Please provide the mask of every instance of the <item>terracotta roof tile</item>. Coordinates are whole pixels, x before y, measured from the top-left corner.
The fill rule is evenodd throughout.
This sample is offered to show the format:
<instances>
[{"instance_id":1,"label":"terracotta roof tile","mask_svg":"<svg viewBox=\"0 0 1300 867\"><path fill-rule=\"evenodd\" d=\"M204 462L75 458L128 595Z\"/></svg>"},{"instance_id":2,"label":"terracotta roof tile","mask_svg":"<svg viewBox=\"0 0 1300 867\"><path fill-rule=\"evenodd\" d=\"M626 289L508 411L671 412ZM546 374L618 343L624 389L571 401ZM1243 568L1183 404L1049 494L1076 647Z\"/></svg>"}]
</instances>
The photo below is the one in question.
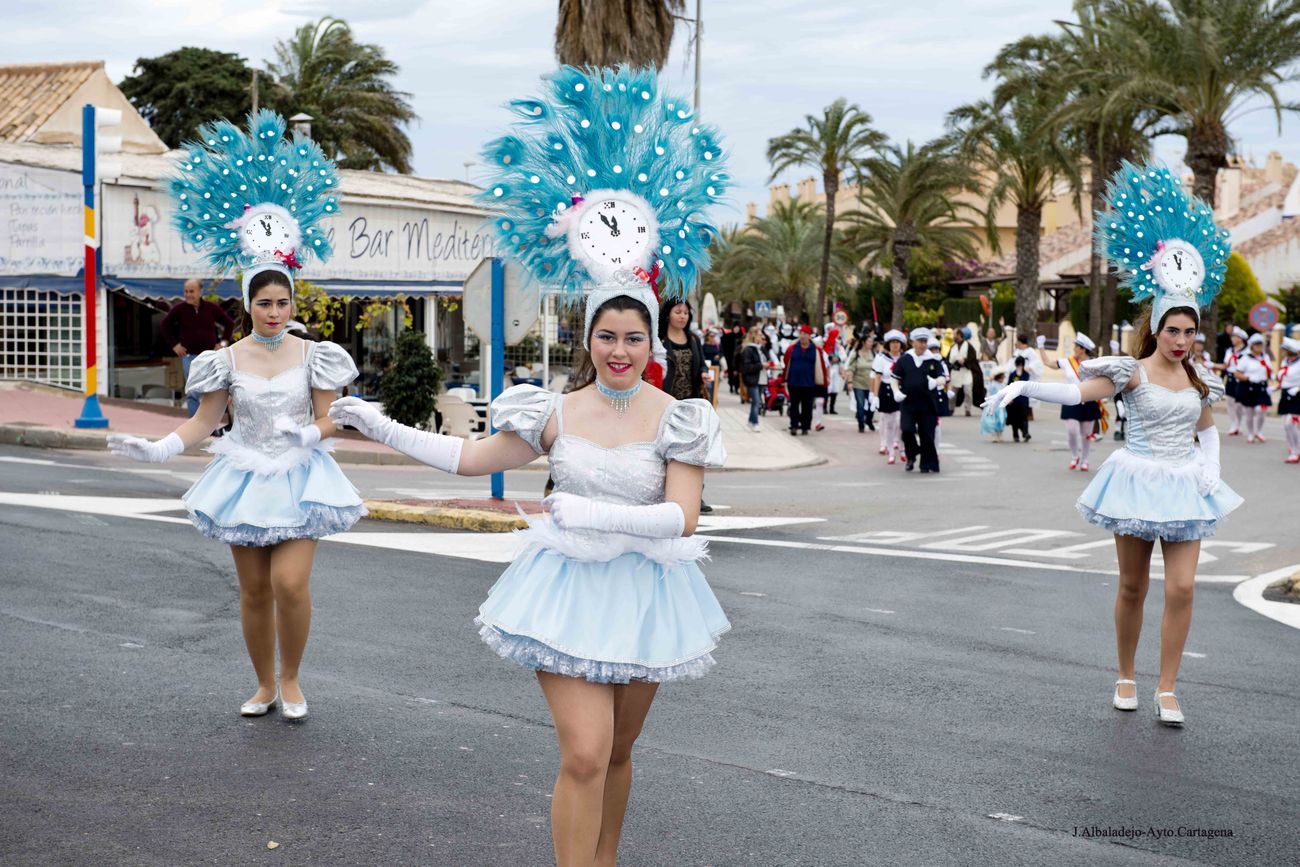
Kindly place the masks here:
<instances>
[{"instance_id":1,"label":"terracotta roof tile","mask_svg":"<svg viewBox=\"0 0 1300 867\"><path fill-rule=\"evenodd\" d=\"M17 143L28 141L43 124L98 70L104 68L103 60L49 64L0 65L0 142Z\"/></svg>"}]
</instances>

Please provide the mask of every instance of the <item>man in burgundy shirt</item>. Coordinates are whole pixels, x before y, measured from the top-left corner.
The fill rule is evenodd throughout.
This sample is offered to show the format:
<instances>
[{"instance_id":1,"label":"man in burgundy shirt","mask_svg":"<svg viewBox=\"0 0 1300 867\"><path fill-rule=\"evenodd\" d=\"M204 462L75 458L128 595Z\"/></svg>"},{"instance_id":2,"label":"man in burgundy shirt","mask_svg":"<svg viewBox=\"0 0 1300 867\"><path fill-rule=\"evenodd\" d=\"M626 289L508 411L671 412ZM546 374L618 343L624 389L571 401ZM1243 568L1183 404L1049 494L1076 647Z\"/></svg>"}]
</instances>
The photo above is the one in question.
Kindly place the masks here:
<instances>
[{"instance_id":1,"label":"man in burgundy shirt","mask_svg":"<svg viewBox=\"0 0 1300 867\"><path fill-rule=\"evenodd\" d=\"M234 323L219 305L202 299L202 288L199 279L189 279L184 285L184 300L176 304L163 318L161 327L164 337L172 343L172 351L182 359L183 372L187 381L192 360L202 352L226 346L231 339ZM187 411L192 418L197 410L199 402L198 395L186 394ZM221 336L219 341L217 330L221 329Z\"/></svg>"}]
</instances>

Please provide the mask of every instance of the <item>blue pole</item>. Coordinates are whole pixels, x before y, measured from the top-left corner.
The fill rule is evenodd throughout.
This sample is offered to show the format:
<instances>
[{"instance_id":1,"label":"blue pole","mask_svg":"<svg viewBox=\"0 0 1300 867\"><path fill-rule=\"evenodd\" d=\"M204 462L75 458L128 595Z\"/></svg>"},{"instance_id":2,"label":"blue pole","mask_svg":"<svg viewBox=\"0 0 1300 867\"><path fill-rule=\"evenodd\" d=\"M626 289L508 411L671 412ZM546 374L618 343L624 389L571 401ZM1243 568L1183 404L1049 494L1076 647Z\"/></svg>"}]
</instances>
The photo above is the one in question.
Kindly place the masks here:
<instances>
[{"instance_id":1,"label":"blue pole","mask_svg":"<svg viewBox=\"0 0 1300 867\"><path fill-rule=\"evenodd\" d=\"M491 378L489 394L491 400L495 400L500 394L503 388L504 374L504 267L502 259L493 257L491 261L491 353L489 365L489 374ZM504 499L504 472L491 473L491 498L496 499ZM494 425L489 432L495 432Z\"/></svg>"},{"instance_id":2,"label":"blue pole","mask_svg":"<svg viewBox=\"0 0 1300 867\"><path fill-rule=\"evenodd\" d=\"M96 308L96 296L98 269L96 218L94 197L96 144L95 139L96 123L94 105L86 104L83 108L83 161L82 172L84 199L84 242L83 325L84 388L85 396L81 416L74 420L75 428L107 428L110 421L102 414L97 393Z\"/></svg>"}]
</instances>

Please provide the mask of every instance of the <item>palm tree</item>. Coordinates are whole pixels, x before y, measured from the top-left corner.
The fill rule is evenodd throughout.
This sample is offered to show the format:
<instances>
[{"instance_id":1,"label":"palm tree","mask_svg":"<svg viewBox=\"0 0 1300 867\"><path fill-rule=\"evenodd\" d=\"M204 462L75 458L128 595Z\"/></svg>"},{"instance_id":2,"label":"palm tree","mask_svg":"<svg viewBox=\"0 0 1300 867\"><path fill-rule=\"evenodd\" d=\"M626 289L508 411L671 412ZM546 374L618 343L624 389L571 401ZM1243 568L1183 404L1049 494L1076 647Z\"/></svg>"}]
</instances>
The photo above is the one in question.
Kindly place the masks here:
<instances>
[{"instance_id":1,"label":"palm tree","mask_svg":"<svg viewBox=\"0 0 1300 867\"><path fill-rule=\"evenodd\" d=\"M1039 249L1043 207L1052 198L1058 181L1068 180L1075 191L1079 188L1078 152L1053 135L1049 120L1055 107L1051 92L1024 92L1000 106L985 100L959 107L949 114L948 125L957 133L963 155L974 167L992 180L985 217L989 243L997 250L996 213L1009 200L1017 209L1016 246L1016 332L1028 336L1035 333L1040 292L1039 273Z\"/></svg>"},{"instance_id":2,"label":"palm tree","mask_svg":"<svg viewBox=\"0 0 1300 867\"><path fill-rule=\"evenodd\" d=\"M817 283L822 267L822 242L825 224L824 212L819 205L794 200L775 203L768 215L737 230L714 270L725 284L747 288L740 297L772 292L780 298L788 320L798 320L807 303L807 294ZM838 281L844 268L851 265L841 247L833 259L832 275Z\"/></svg>"},{"instance_id":3,"label":"palm tree","mask_svg":"<svg viewBox=\"0 0 1300 867\"><path fill-rule=\"evenodd\" d=\"M1050 91L1060 107L1049 123L1056 135L1061 136L1083 152L1089 164L1090 209L1094 214L1104 209L1105 183L1124 160L1141 160L1150 152L1150 137L1159 116L1127 102L1112 102L1108 95L1131 73L1117 33L1107 23L1117 18L1126 0L1074 0L1075 21L1056 21L1061 31L1053 35L1029 36L1005 46L984 73L1000 77L994 101L1002 103L1028 92ZM1090 255L1089 331L1104 341L1111 332L1115 311L1116 280L1104 275L1105 263L1094 245Z\"/></svg>"},{"instance_id":4,"label":"palm tree","mask_svg":"<svg viewBox=\"0 0 1300 867\"><path fill-rule=\"evenodd\" d=\"M941 138L918 147L909 140L903 148L892 144L882 149L880 155L863 161L858 196L860 209L844 214L846 242L868 265L889 270L893 297L891 327L903 328L905 298L908 288L911 259L915 248L928 248L939 261L975 257L976 225L962 214L965 210L976 211L973 206L954 198L963 192L979 192L978 179L965 162L956 158L952 142Z\"/></svg>"},{"instance_id":5,"label":"palm tree","mask_svg":"<svg viewBox=\"0 0 1300 867\"><path fill-rule=\"evenodd\" d=\"M355 42L347 22L329 17L299 27L291 40L278 42L275 49L278 61L267 66L276 83L271 102L286 115L304 112L312 116L312 136L330 156L345 161L347 168L370 170L391 169L401 173L411 173L411 142L401 127L417 118L408 101L411 94L394 90L389 80L398 72L398 66L386 58L380 46Z\"/></svg>"},{"instance_id":6,"label":"palm tree","mask_svg":"<svg viewBox=\"0 0 1300 867\"><path fill-rule=\"evenodd\" d=\"M1300 79L1300 0L1126 0L1120 16L1090 26L1115 34L1131 68L1128 78L1116 82L1108 97L1113 105L1129 104L1154 111L1166 120L1156 134L1177 134L1187 138L1185 161L1194 174L1193 194L1213 206L1215 202L1217 171L1226 165L1231 146L1228 127L1263 98L1276 117L1280 134L1283 111L1296 111L1300 106L1282 101L1278 88ZM1211 352L1217 325L1217 309L1213 306L1204 325Z\"/></svg>"},{"instance_id":7,"label":"palm tree","mask_svg":"<svg viewBox=\"0 0 1300 867\"><path fill-rule=\"evenodd\" d=\"M849 104L841 97L825 109L820 117L806 116L806 126L769 140L767 154L771 169L769 182L786 169L796 166L808 166L821 170L825 199L825 220L816 308L815 324L819 325L827 314L826 301L832 257L832 239L835 229L835 197L840 187L840 181L849 171L855 171L870 152L886 142L885 136L871 126L872 118L856 106Z\"/></svg>"},{"instance_id":8,"label":"palm tree","mask_svg":"<svg viewBox=\"0 0 1300 867\"><path fill-rule=\"evenodd\" d=\"M555 52L560 63L577 66L616 66L622 63L660 68L666 63L674 32L675 16L684 12L685 0L631 0L627 2L590 2L586 0L560 0L555 35Z\"/></svg>"}]
</instances>

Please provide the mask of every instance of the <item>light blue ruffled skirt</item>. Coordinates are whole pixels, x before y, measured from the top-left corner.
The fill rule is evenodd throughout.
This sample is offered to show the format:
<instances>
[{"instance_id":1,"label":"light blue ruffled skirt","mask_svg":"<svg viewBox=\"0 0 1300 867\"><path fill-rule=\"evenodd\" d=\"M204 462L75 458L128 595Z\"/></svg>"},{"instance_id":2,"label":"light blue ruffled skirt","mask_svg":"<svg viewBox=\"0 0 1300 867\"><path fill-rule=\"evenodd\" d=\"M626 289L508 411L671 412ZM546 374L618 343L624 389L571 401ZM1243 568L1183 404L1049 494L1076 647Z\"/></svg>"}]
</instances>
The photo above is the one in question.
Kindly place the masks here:
<instances>
[{"instance_id":1,"label":"light blue ruffled skirt","mask_svg":"<svg viewBox=\"0 0 1300 867\"><path fill-rule=\"evenodd\" d=\"M1219 521L1242 504L1243 499L1224 482L1211 496L1202 496L1198 490L1199 462L1194 460L1178 465L1138 455L1125 448L1116 451L1105 461L1076 503L1076 508L1089 522L1110 532L1149 540L1184 541L1208 538L1216 532Z\"/></svg>"},{"instance_id":2,"label":"light blue ruffled skirt","mask_svg":"<svg viewBox=\"0 0 1300 867\"><path fill-rule=\"evenodd\" d=\"M263 547L294 539L314 539L348 530L367 513L358 492L324 448L305 449L284 461L275 473L240 467L255 459L245 455L249 450L234 443L232 447L214 447L218 455L182 498L192 523L203 535L233 545Z\"/></svg>"},{"instance_id":3,"label":"light blue ruffled skirt","mask_svg":"<svg viewBox=\"0 0 1300 867\"><path fill-rule=\"evenodd\" d=\"M702 676L716 663L711 653L730 624L695 561L661 563L639 552L624 553L606 561L578 560L538 544L529 544L493 586L474 623L480 626L480 637L501 656L529 669L582 678L595 683L664 682Z\"/></svg>"}]
</instances>

